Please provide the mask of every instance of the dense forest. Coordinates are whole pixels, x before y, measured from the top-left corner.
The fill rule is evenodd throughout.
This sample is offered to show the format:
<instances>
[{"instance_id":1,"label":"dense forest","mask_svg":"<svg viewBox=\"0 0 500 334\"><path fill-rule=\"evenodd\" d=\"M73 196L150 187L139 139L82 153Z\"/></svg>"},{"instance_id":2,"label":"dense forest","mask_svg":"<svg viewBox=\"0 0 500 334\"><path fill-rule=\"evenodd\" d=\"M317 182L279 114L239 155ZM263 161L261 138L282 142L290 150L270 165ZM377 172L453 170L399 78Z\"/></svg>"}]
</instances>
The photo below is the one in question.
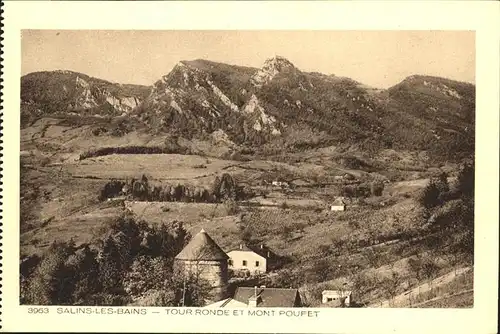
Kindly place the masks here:
<instances>
[{"instance_id":1,"label":"dense forest","mask_svg":"<svg viewBox=\"0 0 500 334\"><path fill-rule=\"evenodd\" d=\"M174 258L190 240L191 236L179 221L159 226L149 226L145 221L137 221L131 216L125 214L105 228L101 238L90 244L77 246L72 242L54 242L41 258L35 255L24 259L21 263L21 304L44 305L104 305L125 306L136 300L145 299L148 306L178 306L181 300L185 283L184 305L198 306L202 305L206 296L209 292L209 286L198 277L186 277L176 274L173 267Z\"/></svg>"}]
</instances>

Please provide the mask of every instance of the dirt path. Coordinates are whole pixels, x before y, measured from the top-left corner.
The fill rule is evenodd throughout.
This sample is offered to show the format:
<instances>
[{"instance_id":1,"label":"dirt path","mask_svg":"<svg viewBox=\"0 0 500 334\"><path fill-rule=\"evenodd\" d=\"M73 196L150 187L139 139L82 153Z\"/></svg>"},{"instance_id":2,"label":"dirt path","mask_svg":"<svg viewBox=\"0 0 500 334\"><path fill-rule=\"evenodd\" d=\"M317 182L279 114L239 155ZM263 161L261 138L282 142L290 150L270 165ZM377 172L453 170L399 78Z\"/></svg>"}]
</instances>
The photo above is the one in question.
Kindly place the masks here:
<instances>
[{"instance_id":1,"label":"dirt path","mask_svg":"<svg viewBox=\"0 0 500 334\"><path fill-rule=\"evenodd\" d=\"M420 307L425 306L434 302L439 301L445 299L449 299L451 298L460 296L465 294L470 293L474 291L473 289L468 289L470 290L467 290L452 294L448 294L430 299L426 301L416 304L411 305L412 308L416 308Z\"/></svg>"},{"instance_id":2,"label":"dirt path","mask_svg":"<svg viewBox=\"0 0 500 334\"><path fill-rule=\"evenodd\" d=\"M369 305L369 307L403 307L408 306L410 300L415 300L418 295L429 291L433 288L449 283L457 277L467 272L473 268L470 267L464 267L455 270L409 290L401 294L396 296L391 300L387 300Z\"/></svg>"}]
</instances>

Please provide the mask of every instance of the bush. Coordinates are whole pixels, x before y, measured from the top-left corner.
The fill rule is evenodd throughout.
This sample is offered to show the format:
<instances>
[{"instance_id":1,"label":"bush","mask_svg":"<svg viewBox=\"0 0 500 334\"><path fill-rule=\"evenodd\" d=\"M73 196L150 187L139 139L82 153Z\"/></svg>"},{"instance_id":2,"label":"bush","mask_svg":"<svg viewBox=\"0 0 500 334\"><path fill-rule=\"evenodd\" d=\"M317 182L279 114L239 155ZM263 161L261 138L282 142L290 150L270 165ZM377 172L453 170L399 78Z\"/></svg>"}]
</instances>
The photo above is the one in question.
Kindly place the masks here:
<instances>
[{"instance_id":1,"label":"bush","mask_svg":"<svg viewBox=\"0 0 500 334\"><path fill-rule=\"evenodd\" d=\"M458 183L458 188L460 192L464 196L469 198L473 198L474 196L475 177L474 174L475 173L474 166L470 164L464 164L461 169L457 179Z\"/></svg>"},{"instance_id":2,"label":"bush","mask_svg":"<svg viewBox=\"0 0 500 334\"><path fill-rule=\"evenodd\" d=\"M425 188L419 198L420 203L427 209L430 209L440 204L440 200L439 198L440 194L439 189L436 183L431 180L427 186Z\"/></svg>"},{"instance_id":3,"label":"bush","mask_svg":"<svg viewBox=\"0 0 500 334\"><path fill-rule=\"evenodd\" d=\"M105 185L101 191L98 200L103 201L106 199L115 197L121 194L123 189L125 185L125 182L120 181L113 179L112 180L105 184Z\"/></svg>"},{"instance_id":4,"label":"bush","mask_svg":"<svg viewBox=\"0 0 500 334\"><path fill-rule=\"evenodd\" d=\"M290 208L287 202L283 202L282 204L281 202L280 208L284 210L288 209Z\"/></svg>"},{"instance_id":5,"label":"bush","mask_svg":"<svg viewBox=\"0 0 500 334\"><path fill-rule=\"evenodd\" d=\"M374 196L381 196L383 192L384 188L384 186L383 182L378 181L374 181L371 185L371 194Z\"/></svg>"}]
</instances>

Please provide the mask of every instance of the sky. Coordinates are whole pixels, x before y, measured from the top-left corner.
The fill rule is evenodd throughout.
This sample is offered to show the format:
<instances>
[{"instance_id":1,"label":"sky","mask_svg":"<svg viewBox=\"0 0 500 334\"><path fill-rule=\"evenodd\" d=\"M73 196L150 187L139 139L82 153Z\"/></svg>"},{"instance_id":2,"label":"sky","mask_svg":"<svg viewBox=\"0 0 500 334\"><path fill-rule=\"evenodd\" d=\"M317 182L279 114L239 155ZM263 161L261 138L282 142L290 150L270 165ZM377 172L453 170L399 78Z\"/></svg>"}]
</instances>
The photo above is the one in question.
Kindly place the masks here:
<instances>
[{"instance_id":1,"label":"sky","mask_svg":"<svg viewBox=\"0 0 500 334\"><path fill-rule=\"evenodd\" d=\"M21 39L22 53L22 75L32 72L50 70L71 70L117 83L151 85L167 73L181 60L204 59L242 66L261 67L266 59L278 55L286 58L302 71L312 71L349 77L370 86L381 88L387 88L414 74L439 76L451 79L475 83L475 33L468 31L253 31L147 31L127 30L117 31L95 30L23 30Z\"/></svg>"}]
</instances>

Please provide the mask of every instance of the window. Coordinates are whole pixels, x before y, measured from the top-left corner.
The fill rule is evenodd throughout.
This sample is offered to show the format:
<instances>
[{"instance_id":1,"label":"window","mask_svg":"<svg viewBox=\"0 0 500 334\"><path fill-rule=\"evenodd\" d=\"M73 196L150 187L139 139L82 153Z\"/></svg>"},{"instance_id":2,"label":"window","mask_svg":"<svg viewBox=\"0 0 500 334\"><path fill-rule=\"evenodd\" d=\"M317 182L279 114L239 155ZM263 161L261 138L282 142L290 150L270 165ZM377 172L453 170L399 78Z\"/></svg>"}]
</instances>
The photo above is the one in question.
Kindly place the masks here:
<instances>
[{"instance_id":1,"label":"window","mask_svg":"<svg viewBox=\"0 0 500 334\"><path fill-rule=\"evenodd\" d=\"M256 261L255 263L255 267L259 267L260 264L259 261Z\"/></svg>"},{"instance_id":2,"label":"window","mask_svg":"<svg viewBox=\"0 0 500 334\"><path fill-rule=\"evenodd\" d=\"M233 261L230 259L229 258L228 263L231 267L233 265Z\"/></svg>"},{"instance_id":3,"label":"window","mask_svg":"<svg viewBox=\"0 0 500 334\"><path fill-rule=\"evenodd\" d=\"M327 300L327 302L331 302L333 299L328 297Z\"/></svg>"},{"instance_id":4,"label":"window","mask_svg":"<svg viewBox=\"0 0 500 334\"><path fill-rule=\"evenodd\" d=\"M247 261L245 260L243 260L242 263L243 266L247 266Z\"/></svg>"}]
</instances>

